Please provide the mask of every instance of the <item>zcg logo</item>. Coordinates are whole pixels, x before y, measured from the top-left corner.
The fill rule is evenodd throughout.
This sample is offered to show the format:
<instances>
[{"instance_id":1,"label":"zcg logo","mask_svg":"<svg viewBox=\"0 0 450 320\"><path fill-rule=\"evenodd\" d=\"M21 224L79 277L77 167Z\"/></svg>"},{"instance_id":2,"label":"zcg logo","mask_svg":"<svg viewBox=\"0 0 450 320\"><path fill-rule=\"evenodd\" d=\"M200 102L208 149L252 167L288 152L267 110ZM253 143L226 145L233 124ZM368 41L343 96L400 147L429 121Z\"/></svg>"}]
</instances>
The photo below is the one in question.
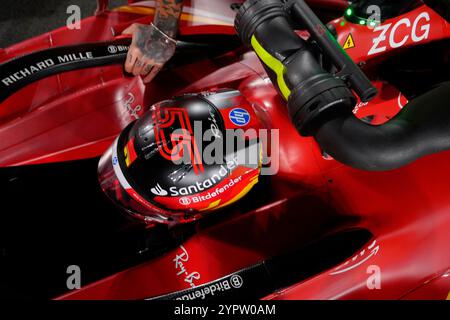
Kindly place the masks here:
<instances>
[{"instance_id":1,"label":"zcg logo","mask_svg":"<svg viewBox=\"0 0 450 320\"><path fill-rule=\"evenodd\" d=\"M416 17L413 23L409 18L404 18L400 20L395 24L389 23L377 26L374 30L374 32L381 32L378 36L373 39L373 47L369 50L368 55L374 55L386 51L388 45L393 49L401 47L406 44L410 36L414 43L421 42L429 37L430 29L430 23L431 18L427 12L423 12ZM403 37L400 39L402 33L400 33L401 27L406 28L406 29L403 33Z\"/></svg>"}]
</instances>

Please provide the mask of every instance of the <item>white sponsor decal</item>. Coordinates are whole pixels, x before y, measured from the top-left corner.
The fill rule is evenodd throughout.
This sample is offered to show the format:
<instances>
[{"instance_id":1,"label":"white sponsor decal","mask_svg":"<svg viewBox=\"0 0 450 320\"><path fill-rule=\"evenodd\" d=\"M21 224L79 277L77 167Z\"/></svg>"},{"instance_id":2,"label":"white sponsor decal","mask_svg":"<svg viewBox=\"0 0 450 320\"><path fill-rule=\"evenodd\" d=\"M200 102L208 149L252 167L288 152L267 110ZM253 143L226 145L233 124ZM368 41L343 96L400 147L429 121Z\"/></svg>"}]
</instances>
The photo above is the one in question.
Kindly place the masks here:
<instances>
[{"instance_id":1,"label":"white sponsor decal","mask_svg":"<svg viewBox=\"0 0 450 320\"><path fill-rule=\"evenodd\" d=\"M241 288L243 284L243 280L241 276L239 275L232 275L230 279L230 282L232 287L237 289Z\"/></svg>"},{"instance_id":2,"label":"white sponsor decal","mask_svg":"<svg viewBox=\"0 0 450 320\"><path fill-rule=\"evenodd\" d=\"M356 114L359 110L360 109L368 105L370 103L366 102L359 102L355 107L353 111L354 114Z\"/></svg>"},{"instance_id":3,"label":"white sponsor decal","mask_svg":"<svg viewBox=\"0 0 450 320\"><path fill-rule=\"evenodd\" d=\"M194 281L200 279L200 273L195 271L190 273L186 270L185 263L189 261L189 255L187 251L183 245L180 246L181 252L182 253L176 255L173 261L175 264L175 268L177 272L177 276L182 276L184 277L184 281L188 283L191 287L195 287L195 285Z\"/></svg>"},{"instance_id":4,"label":"white sponsor decal","mask_svg":"<svg viewBox=\"0 0 450 320\"><path fill-rule=\"evenodd\" d=\"M374 240L367 248L362 250L361 252L334 269L335 270L329 274L331 275L335 275L347 272L361 265L379 252L380 246L378 245L376 240Z\"/></svg>"},{"instance_id":5,"label":"white sponsor decal","mask_svg":"<svg viewBox=\"0 0 450 320\"><path fill-rule=\"evenodd\" d=\"M129 48L129 46L121 45L109 45L107 49L109 53L114 54L120 52L127 52Z\"/></svg>"},{"instance_id":6,"label":"white sponsor decal","mask_svg":"<svg viewBox=\"0 0 450 320\"><path fill-rule=\"evenodd\" d=\"M209 178L203 181L197 182L194 184L184 187L178 188L180 187L173 186L169 188L170 196L185 196L194 194L206 190L210 188L221 181L227 176L229 171L231 171L238 166L237 159L234 159L227 162L226 165L221 165L219 170Z\"/></svg>"},{"instance_id":7,"label":"white sponsor decal","mask_svg":"<svg viewBox=\"0 0 450 320\"><path fill-rule=\"evenodd\" d=\"M179 203L186 206L191 204L191 202L190 198L186 197L183 197L179 199Z\"/></svg>"},{"instance_id":8,"label":"white sponsor decal","mask_svg":"<svg viewBox=\"0 0 450 320\"><path fill-rule=\"evenodd\" d=\"M135 100L135 96L131 93L128 93L128 98L125 102L124 104L126 108L130 115L136 119L138 119L140 118L138 112L140 112L142 110L142 106L140 105L135 106L137 107L133 107L132 105Z\"/></svg>"},{"instance_id":9,"label":"white sponsor decal","mask_svg":"<svg viewBox=\"0 0 450 320\"><path fill-rule=\"evenodd\" d=\"M184 295L175 300L194 300L199 299L203 300L209 296L213 296L217 293L225 292L234 289L238 289L243 286L244 282L241 276L237 275L233 275L230 277L225 278L227 279L220 280L210 284L191 292Z\"/></svg>"},{"instance_id":10,"label":"white sponsor decal","mask_svg":"<svg viewBox=\"0 0 450 320\"><path fill-rule=\"evenodd\" d=\"M74 61L85 60L93 59L94 58L92 52L87 52L83 53L82 52L75 54L76 53L63 55L62 56L58 56L57 59L59 63L65 63Z\"/></svg>"},{"instance_id":11,"label":"white sponsor decal","mask_svg":"<svg viewBox=\"0 0 450 320\"><path fill-rule=\"evenodd\" d=\"M77 53L68 54L59 56L54 59L50 58L36 63L20 70L2 79L2 83L7 87L17 82L22 79L26 78L31 75L38 72L49 68L58 64L62 64L75 61L94 59L92 52L81 52Z\"/></svg>"},{"instance_id":12,"label":"white sponsor decal","mask_svg":"<svg viewBox=\"0 0 450 320\"><path fill-rule=\"evenodd\" d=\"M411 36L412 41L416 43L424 40L429 37L430 27L430 17L428 12L421 12L412 23L409 18L403 18L394 24L390 23L380 25L373 29L374 32L379 33L378 36L373 39L373 47L369 50L368 55L374 55L386 51L388 45L392 48L398 48L404 46ZM401 27L406 28L410 32L401 39L398 38L398 31ZM427 22L429 23L422 23Z\"/></svg>"},{"instance_id":13,"label":"white sponsor decal","mask_svg":"<svg viewBox=\"0 0 450 320\"><path fill-rule=\"evenodd\" d=\"M242 176L240 176L234 179L230 179L227 184L226 183L223 187L217 188L213 191L209 192L205 195L193 196L189 199L194 203L198 203L204 201L209 200L218 196L222 193L229 189L234 185L238 183L242 180Z\"/></svg>"},{"instance_id":14,"label":"white sponsor decal","mask_svg":"<svg viewBox=\"0 0 450 320\"><path fill-rule=\"evenodd\" d=\"M168 192L162 188L158 183L154 188L151 188L151 192L156 195L160 196L164 196L168 194Z\"/></svg>"},{"instance_id":15,"label":"white sponsor decal","mask_svg":"<svg viewBox=\"0 0 450 320\"><path fill-rule=\"evenodd\" d=\"M108 52L112 54L117 53L117 51L118 51L116 46L114 45L110 45L110 47L109 45L107 49L108 51Z\"/></svg>"}]
</instances>

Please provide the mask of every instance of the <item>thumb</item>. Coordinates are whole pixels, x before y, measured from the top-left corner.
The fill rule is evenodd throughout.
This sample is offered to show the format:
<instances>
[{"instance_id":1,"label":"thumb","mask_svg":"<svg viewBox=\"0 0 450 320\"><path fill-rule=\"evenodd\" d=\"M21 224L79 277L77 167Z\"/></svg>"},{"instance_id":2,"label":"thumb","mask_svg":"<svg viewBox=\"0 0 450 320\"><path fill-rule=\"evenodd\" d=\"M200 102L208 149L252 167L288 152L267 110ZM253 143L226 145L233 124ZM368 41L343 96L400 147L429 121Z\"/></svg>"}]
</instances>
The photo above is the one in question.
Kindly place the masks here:
<instances>
[{"instance_id":1,"label":"thumb","mask_svg":"<svg viewBox=\"0 0 450 320\"><path fill-rule=\"evenodd\" d=\"M133 22L133 24L129 26L129 27L122 31L122 34L133 35L135 31L137 28L137 24L134 24Z\"/></svg>"}]
</instances>

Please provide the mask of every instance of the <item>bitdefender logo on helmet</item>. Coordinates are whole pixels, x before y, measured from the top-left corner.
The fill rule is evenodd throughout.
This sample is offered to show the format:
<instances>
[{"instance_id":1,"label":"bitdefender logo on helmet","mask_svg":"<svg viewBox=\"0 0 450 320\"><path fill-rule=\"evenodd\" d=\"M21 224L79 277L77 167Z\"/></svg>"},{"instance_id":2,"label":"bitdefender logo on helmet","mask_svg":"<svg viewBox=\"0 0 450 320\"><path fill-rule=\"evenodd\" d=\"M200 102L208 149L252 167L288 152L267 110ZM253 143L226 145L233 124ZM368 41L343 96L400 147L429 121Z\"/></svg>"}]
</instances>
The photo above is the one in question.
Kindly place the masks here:
<instances>
[{"instance_id":1,"label":"bitdefender logo on helmet","mask_svg":"<svg viewBox=\"0 0 450 320\"><path fill-rule=\"evenodd\" d=\"M234 179L230 179L228 183L219 188L217 188L213 191L209 192L205 195L192 196L191 199L193 203L196 203L204 201L209 200L218 196L222 193L233 187L234 185L238 183L242 180L242 176L238 176L238 177Z\"/></svg>"}]
</instances>

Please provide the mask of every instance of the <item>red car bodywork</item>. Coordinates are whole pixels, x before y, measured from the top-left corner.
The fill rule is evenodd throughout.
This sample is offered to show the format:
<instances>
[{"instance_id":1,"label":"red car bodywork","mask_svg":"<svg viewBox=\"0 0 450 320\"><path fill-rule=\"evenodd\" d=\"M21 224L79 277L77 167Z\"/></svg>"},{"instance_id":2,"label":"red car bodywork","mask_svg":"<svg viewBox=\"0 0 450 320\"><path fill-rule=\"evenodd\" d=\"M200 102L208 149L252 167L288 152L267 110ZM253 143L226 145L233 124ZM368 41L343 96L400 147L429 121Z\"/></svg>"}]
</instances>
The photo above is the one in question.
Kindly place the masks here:
<instances>
[{"instance_id":1,"label":"red car bodywork","mask_svg":"<svg viewBox=\"0 0 450 320\"><path fill-rule=\"evenodd\" d=\"M151 104L176 94L226 88L238 88L268 121L271 128L279 128L279 174L270 177L272 188L270 195L261 194L266 203L245 213L235 209L227 213L227 219L211 226L198 225L197 232L180 247L152 260L66 294L58 299L142 299L186 289L218 279L272 256L293 250L325 235L355 228L363 228L372 232L373 238L350 258L327 270L271 294L264 299L446 299L450 289L450 170L450 151L426 157L403 168L386 172L367 172L351 168L325 156L313 139L300 136L290 121L282 100L277 94L255 54L249 51L243 55L232 53L216 61L201 61L159 75L156 81L145 87L140 78L124 77L121 65L74 71L52 76L30 85L3 102L0 109L0 163L4 167L72 160L100 156L122 129L137 116L142 115ZM345 22L342 17L332 22L336 27L339 43L344 46L350 33L355 45L346 51L358 63L363 62L370 71L385 57L417 45L450 38L450 25L434 11L424 5L399 17L386 21L391 27L380 30ZM37 50L68 44L110 40L131 23L150 21L153 10L146 1L83 20L81 31L62 28L0 51L0 62ZM186 6L181 25L181 34L233 34L233 12L228 6L235 1L220 1L212 6L210 1L196 0ZM407 103L407 99L393 86L372 76L380 95L368 104L359 103L355 111L358 118L373 116L372 124L380 124L391 118ZM347 1L325 1L309 1L318 11L322 8L344 10ZM368 283L377 271L381 276L381 282L373 288ZM430 26L428 37L423 37L425 24ZM425 13L430 19L422 18L415 24L418 17ZM380 40L380 32L386 32L386 40ZM182 270L177 262L181 255L183 263ZM376 46L378 54L368 54ZM187 280L192 273L199 276Z\"/></svg>"}]
</instances>

